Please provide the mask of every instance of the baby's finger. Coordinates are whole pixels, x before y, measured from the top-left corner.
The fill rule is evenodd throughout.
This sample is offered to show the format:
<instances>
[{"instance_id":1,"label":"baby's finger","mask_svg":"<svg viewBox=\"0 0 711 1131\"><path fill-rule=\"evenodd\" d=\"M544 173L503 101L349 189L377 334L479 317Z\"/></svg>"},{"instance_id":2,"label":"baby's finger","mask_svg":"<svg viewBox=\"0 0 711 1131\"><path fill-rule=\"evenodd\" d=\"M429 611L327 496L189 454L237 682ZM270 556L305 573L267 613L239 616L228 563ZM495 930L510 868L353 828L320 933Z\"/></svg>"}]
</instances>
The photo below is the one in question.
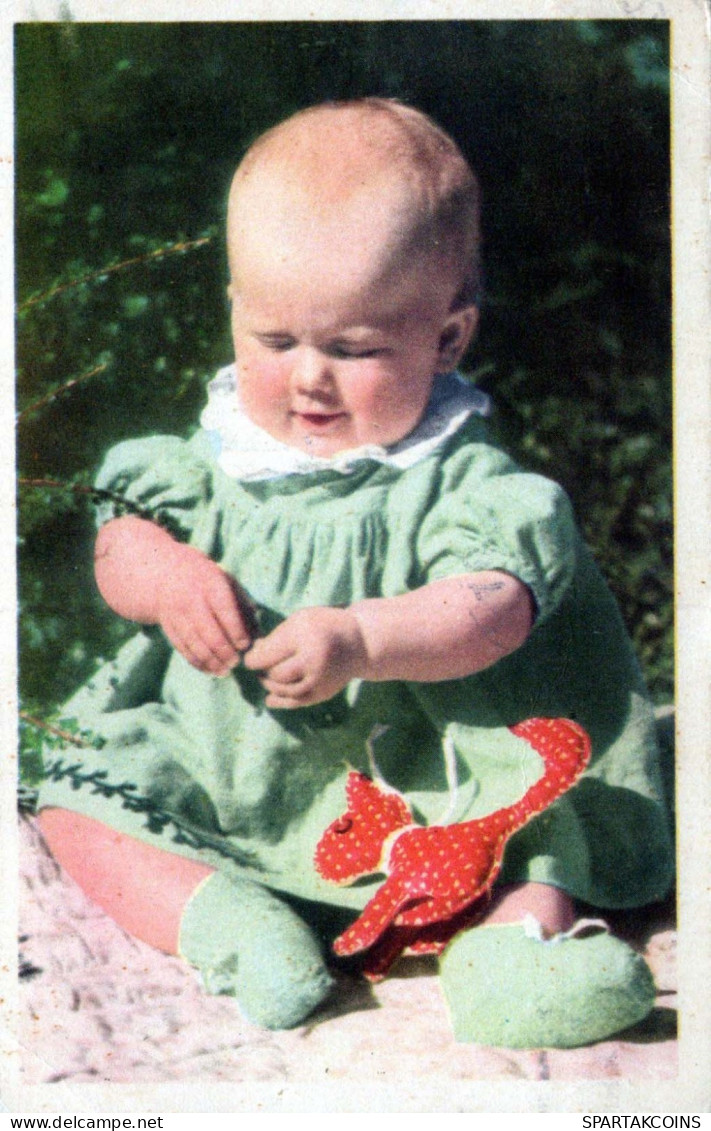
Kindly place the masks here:
<instances>
[{"instance_id":1,"label":"baby's finger","mask_svg":"<svg viewBox=\"0 0 711 1131\"><path fill-rule=\"evenodd\" d=\"M262 686L267 695L265 702L270 706L270 701L285 700L303 705L310 695L312 688L310 683L281 684L267 679L262 678L261 681Z\"/></svg>"},{"instance_id":2,"label":"baby's finger","mask_svg":"<svg viewBox=\"0 0 711 1131\"><path fill-rule=\"evenodd\" d=\"M193 643L193 648L202 662L204 669L216 674L226 674L230 671L240 662L241 654L223 635L218 638L203 638Z\"/></svg>"},{"instance_id":3,"label":"baby's finger","mask_svg":"<svg viewBox=\"0 0 711 1131\"><path fill-rule=\"evenodd\" d=\"M280 638L279 629L277 629L268 636L256 640L244 657L245 666L251 670L258 671L271 671L276 665L280 665L294 656L295 652L294 646Z\"/></svg>"},{"instance_id":4,"label":"baby's finger","mask_svg":"<svg viewBox=\"0 0 711 1131\"><path fill-rule=\"evenodd\" d=\"M306 694L302 697L294 695L271 693L265 698L265 704L268 708L279 709L295 709L311 705L312 701Z\"/></svg>"},{"instance_id":5,"label":"baby's finger","mask_svg":"<svg viewBox=\"0 0 711 1131\"><path fill-rule=\"evenodd\" d=\"M200 656L208 662L211 655L219 666L230 668L240 661L241 652L225 632L220 622L209 607L205 607L196 621L185 623L185 637Z\"/></svg>"},{"instance_id":6,"label":"baby's finger","mask_svg":"<svg viewBox=\"0 0 711 1131\"><path fill-rule=\"evenodd\" d=\"M234 650L241 653L249 648L255 631L253 613L246 603L241 603L231 578L224 574L216 583L209 593L209 608L222 633L230 643Z\"/></svg>"},{"instance_id":7,"label":"baby's finger","mask_svg":"<svg viewBox=\"0 0 711 1131\"><path fill-rule=\"evenodd\" d=\"M205 645L199 642L184 642L180 645L176 645L181 653L193 667L200 671L217 676L227 675L232 667L217 656Z\"/></svg>"},{"instance_id":8,"label":"baby's finger","mask_svg":"<svg viewBox=\"0 0 711 1131\"><path fill-rule=\"evenodd\" d=\"M220 655L222 651L222 640L226 643L232 654L238 657L250 647L252 641L245 625L236 609L213 610L216 625L220 632L221 641L215 641Z\"/></svg>"},{"instance_id":9,"label":"baby's finger","mask_svg":"<svg viewBox=\"0 0 711 1131\"><path fill-rule=\"evenodd\" d=\"M262 680L264 686L287 687L301 683L306 677L303 663L297 656L293 656L272 666L265 670L265 674Z\"/></svg>"},{"instance_id":10,"label":"baby's finger","mask_svg":"<svg viewBox=\"0 0 711 1131\"><path fill-rule=\"evenodd\" d=\"M214 669L218 667L216 659L208 650L204 650L186 639L180 634L173 633L164 626L164 631L167 638L180 654L194 667L198 670L218 674Z\"/></svg>"},{"instance_id":11,"label":"baby's finger","mask_svg":"<svg viewBox=\"0 0 711 1131\"><path fill-rule=\"evenodd\" d=\"M212 617L205 617L197 624L184 621L179 624L164 624L163 628L168 638L188 661L199 670L215 675L226 675L239 660L240 654L225 637L218 623Z\"/></svg>"}]
</instances>

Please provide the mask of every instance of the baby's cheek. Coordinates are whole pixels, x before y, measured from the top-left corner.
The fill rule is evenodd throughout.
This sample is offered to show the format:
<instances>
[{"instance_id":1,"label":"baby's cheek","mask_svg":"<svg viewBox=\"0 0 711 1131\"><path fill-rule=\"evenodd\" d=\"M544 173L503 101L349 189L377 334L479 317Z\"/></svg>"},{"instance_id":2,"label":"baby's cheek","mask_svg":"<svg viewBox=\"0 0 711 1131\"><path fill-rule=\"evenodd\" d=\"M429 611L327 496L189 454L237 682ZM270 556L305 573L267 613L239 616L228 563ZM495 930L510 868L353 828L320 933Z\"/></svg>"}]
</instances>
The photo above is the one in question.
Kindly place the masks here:
<instances>
[{"instance_id":1,"label":"baby's cheek","mask_svg":"<svg viewBox=\"0 0 711 1131\"><path fill-rule=\"evenodd\" d=\"M239 390L240 400L243 408L251 419L258 423L268 422L271 417L281 411L288 398L288 383L283 367L276 364L267 365L247 360L238 365Z\"/></svg>"},{"instance_id":2,"label":"baby's cheek","mask_svg":"<svg viewBox=\"0 0 711 1131\"><path fill-rule=\"evenodd\" d=\"M361 419L369 422L374 433L383 444L393 444L404 438L414 428L421 418L424 406L414 402L409 392L394 381L384 388L380 387L369 396L363 398L360 413Z\"/></svg>"},{"instance_id":3,"label":"baby's cheek","mask_svg":"<svg viewBox=\"0 0 711 1131\"><path fill-rule=\"evenodd\" d=\"M401 406L401 397L397 381L391 376L382 374L376 370L365 368L358 373L357 380L341 381L341 387L350 413L363 423L369 423L376 427L388 424Z\"/></svg>"}]
</instances>

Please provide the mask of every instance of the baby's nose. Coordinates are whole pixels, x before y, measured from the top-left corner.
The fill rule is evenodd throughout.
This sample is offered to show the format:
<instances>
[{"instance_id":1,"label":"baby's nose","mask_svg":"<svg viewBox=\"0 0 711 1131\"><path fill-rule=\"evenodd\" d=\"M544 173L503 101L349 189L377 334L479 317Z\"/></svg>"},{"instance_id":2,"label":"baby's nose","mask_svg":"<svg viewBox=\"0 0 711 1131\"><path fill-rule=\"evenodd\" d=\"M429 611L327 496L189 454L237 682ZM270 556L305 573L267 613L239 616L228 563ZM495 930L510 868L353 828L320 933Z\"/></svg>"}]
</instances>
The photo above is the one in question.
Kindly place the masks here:
<instances>
[{"instance_id":1,"label":"baby's nose","mask_svg":"<svg viewBox=\"0 0 711 1131\"><path fill-rule=\"evenodd\" d=\"M301 391L307 391L316 390L328 387L332 381L332 373L329 358L316 349L308 347L297 352L292 371L292 379L297 389Z\"/></svg>"}]
</instances>

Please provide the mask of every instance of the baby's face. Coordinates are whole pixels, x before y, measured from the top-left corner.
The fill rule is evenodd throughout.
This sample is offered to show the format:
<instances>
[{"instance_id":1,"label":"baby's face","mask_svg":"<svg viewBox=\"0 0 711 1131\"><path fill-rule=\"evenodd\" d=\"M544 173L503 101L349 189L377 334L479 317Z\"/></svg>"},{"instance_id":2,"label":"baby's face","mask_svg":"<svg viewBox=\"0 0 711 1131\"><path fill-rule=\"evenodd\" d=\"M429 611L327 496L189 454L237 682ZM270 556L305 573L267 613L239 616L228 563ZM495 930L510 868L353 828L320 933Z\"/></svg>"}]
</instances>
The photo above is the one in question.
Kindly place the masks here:
<instances>
[{"instance_id":1,"label":"baby's face","mask_svg":"<svg viewBox=\"0 0 711 1131\"><path fill-rule=\"evenodd\" d=\"M393 267L391 221L377 210L355 207L327 219L304 213L291 204L275 216L256 203L253 216L245 206L230 231L233 312L232 327L241 405L252 421L286 444L324 458L367 444L392 445L412 431L424 413L435 374L454 368L477 321L474 307L452 312L452 284L424 262Z\"/></svg>"}]
</instances>

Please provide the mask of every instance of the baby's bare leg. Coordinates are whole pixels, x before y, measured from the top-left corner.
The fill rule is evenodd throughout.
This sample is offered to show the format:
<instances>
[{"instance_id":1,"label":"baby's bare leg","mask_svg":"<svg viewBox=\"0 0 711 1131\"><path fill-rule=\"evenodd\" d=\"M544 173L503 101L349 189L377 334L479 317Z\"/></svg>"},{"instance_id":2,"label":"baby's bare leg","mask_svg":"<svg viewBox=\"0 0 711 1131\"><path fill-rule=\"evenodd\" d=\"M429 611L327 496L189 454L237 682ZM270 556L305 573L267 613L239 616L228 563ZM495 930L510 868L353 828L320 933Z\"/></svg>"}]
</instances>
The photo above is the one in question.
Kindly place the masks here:
<instances>
[{"instance_id":1,"label":"baby's bare leg","mask_svg":"<svg viewBox=\"0 0 711 1131\"><path fill-rule=\"evenodd\" d=\"M575 906L571 897L564 891L551 885L534 882L508 885L495 890L489 909L481 923L488 924L521 923L527 915L533 915L540 923L546 936L551 936L570 930L575 922Z\"/></svg>"},{"instance_id":2,"label":"baby's bare leg","mask_svg":"<svg viewBox=\"0 0 711 1131\"><path fill-rule=\"evenodd\" d=\"M92 899L131 935L168 954L177 955L180 923L187 903L198 886L213 871L209 867L135 839L86 816L59 808L41 810L39 821L42 832L55 859Z\"/></svg>"},{"instance_id":3,"label":"baby's bare leg","mask_svg":"<svg viewBox=\"0 0 711 1131\"><path fill-rule=\"evenodd\" d=\"M84 891L124 929L135 937L168 954L178 954L199 970L205 987L210 993L233 995L248 1019L265 1028L289 1028L302 1023L330 992L333 983L323 961L320 943L296 913L273 893L262 886L238 877L229 877L209 867L158 848L110 828L94 819L55 807L41 811L39 823L54 856Z\"/></svg>"}]
</instances>

